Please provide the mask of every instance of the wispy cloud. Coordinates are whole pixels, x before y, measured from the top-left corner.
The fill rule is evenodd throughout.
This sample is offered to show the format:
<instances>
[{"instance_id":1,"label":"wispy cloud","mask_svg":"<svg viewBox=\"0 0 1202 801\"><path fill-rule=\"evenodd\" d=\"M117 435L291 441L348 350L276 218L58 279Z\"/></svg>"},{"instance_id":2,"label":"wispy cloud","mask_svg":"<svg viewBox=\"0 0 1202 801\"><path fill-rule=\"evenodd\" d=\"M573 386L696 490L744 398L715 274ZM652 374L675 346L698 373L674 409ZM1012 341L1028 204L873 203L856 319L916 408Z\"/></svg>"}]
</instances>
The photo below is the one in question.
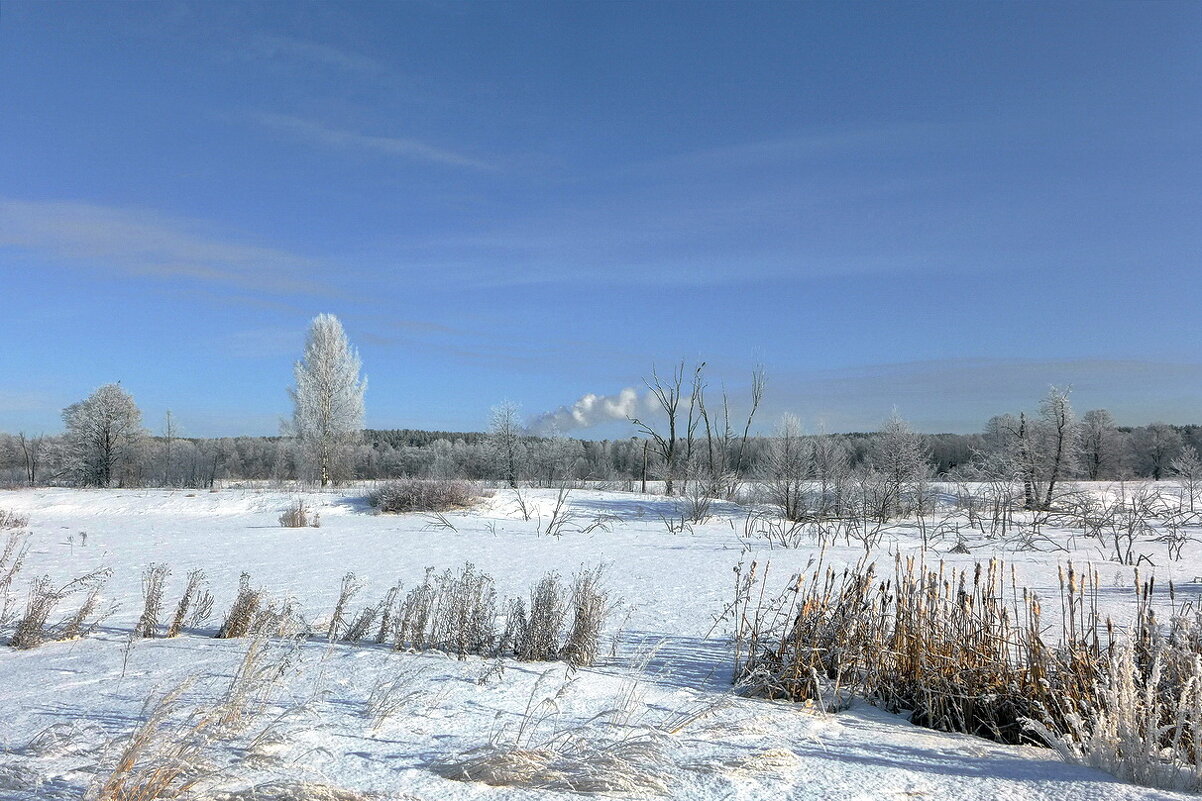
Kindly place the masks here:
<instances>
[{"instance_id":1,"label":"wispy cloud","mask_svg":"<svg viewBox=\"0 0 1202 801\"><path fill-rule=\"evenodd\" d=\"M321 263L282 250L241 243L209 232L202 223L166 217L156 212L69 201L31 202L0 197L0 246L37 252L135 276L199 281L255 290L308 294L329 293L332 288L309 277L318 271Z\"/></svg>"},{"instance_id":2,"label":"wispy cloud","mask_svg":"<svg viewBox=\"0 0 1202 801\"><path fill-rule=\"evenodd\" d=\"M383 155L456 167L487 171L495 169L493 165L476 158L410 138L374 135L330 127L320 123L293 116L270 113L255 113L250 116L257 124L281 131L316 144L338 149L375 153Z\"/></svg>"},{"instance_id":3,"label":"wispy cloud","mask_svg":"<svg viewBox=\"0 0 1202 801\"><path fill-rule=\"evenodd\" d=\"M245 54L269 60L285 59L316 64L347 72L366 73L382 73L388 71L379 61L363 54L346 50L326 44L284 35L263 34L252 37Z\"/></svg>"}]
</instances>

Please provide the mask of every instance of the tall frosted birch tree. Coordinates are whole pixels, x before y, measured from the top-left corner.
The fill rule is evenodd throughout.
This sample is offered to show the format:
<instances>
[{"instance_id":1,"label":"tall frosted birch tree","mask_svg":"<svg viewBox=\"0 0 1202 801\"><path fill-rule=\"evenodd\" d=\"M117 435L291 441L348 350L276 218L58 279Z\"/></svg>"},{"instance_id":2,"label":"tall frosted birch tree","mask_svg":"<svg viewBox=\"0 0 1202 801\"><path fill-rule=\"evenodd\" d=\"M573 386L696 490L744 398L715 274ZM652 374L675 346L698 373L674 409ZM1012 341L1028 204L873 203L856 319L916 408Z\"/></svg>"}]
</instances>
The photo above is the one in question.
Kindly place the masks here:
<instances>
[{"instance_id":1,"label":"tall frosted birch tree","mask_svg":"<svg viewBox=\"0 0 1202 801\"><path fill-rule=\"evenodd\" d=\"M295 387L288 391L294 403L292 432L299 442L305 466L320 481L322 488L347 477L351 447L362 438L366 378L361 376L361 361L357 351L350 344L340 321L334 315L322 314L313 319L308 332L303 358L294 365Z\"/></svg>"}]
</instances>

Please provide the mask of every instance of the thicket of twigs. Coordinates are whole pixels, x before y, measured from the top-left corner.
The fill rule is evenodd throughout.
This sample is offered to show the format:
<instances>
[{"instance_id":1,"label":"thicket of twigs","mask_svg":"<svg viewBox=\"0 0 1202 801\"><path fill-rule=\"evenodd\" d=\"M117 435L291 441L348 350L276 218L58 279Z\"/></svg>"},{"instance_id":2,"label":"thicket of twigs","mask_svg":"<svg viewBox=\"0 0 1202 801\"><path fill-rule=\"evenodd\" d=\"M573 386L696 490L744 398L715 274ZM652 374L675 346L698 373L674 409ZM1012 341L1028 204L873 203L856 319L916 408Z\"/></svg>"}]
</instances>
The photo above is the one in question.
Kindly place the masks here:
<instances>
[{"instance_id":1,"label":"thicket of twigs","mask_svg":"<svg viewBox=\"0 0 1202 801\"><path fill-rule=\"evenodd\" d=\"M1134 580L1139 609L1133 626L1121 630L1098 613L1096 573L1062 567L1057 622L1048 627L1040 597L1017 586L1013 573L997 560L965 570L898 558L891 577L880 577L870 563L839 571L820 567L808 575L793 577L783 593L770 597L756 565L739 572L734 610L736 622L736 679L754 693L839 709L855 695L893 712L908 711L914 723L936 729L969 733L1008 743L1030 742L1051 745L1075 761L1107 770L1123 778L1161 787L1202 788L1202 615L1184 603L1162 624L1153 609L1154 581Z\"/></svg>"},{"instance_id":2,"label":"thicket of twigs","mask_svg":"<svg viewBox=\"0 0 1202 801\"><path fill-rule=\"evenodd\" d=\"M29 517L10 510L0 509L0 529L19 529L28 526Z\"/></svg>"},{"instance_id":3,"label":"thicket of twigs","mask_svg":"<svg viewBox=\"0 0 1202 801\"><path fill-rule=\"evenodd\" d=\"M480 493L474 485L467 481L455 480L400 479L389 481L367 496L372 506L382 512L391 513L422 512L443 512L470 507L478 500Z\"/></svg>"}]
</instances>

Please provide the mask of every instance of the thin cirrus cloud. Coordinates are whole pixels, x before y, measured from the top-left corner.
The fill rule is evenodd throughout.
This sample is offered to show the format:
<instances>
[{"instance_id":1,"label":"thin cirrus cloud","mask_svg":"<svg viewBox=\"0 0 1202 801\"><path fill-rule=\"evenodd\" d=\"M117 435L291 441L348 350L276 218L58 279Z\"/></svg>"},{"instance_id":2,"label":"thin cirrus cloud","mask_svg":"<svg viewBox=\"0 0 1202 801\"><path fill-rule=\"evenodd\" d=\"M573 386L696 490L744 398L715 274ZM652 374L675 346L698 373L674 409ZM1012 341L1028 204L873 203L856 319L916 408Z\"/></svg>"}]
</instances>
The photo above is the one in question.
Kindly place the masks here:
<instances>
[{"instance_id":1,"label":"thin cirrus cloud","mask_svg":"<svg viewBox=\"0 0 1202 801\"><path fill-rule=\"evenodd\" d=\"M337 149L372 153L415 161L490 172L496 168L488 162L411 138L375 135L331 127L317 122L290 115L260 112L249 115L257 125L279 131L314 144Z\"/></svg>"},{"instance_id":2,"label":"thin cirrus cloud","mask_svg":"<svg viewBox=\"0 0 1202 801\"><path fill-rule=\"evenodd\" d=\"M298 294L331 293L332 288L309 277L321 266L317 261L278 249L238 243L207 232L201 223L166 217L156 212L71 201L35 202L0 197L0 246L44 254L96 268L115 270L131 276L171 279L185 279L243 289Z\"/></svg>"},{"instance_id":3,"label":"thin cirrus cloud","mask_svg":"<svg viewBox=\"0 0 1202 801\"><path fill-rule=\"evenodd\" d=\"M356 73L384 73L388 70L378 61L370 57L326 44L284 35L272 34L255 35L241 53L273 62L292 61L319 65L342 71Z\"/></svg>"}]
</instances>

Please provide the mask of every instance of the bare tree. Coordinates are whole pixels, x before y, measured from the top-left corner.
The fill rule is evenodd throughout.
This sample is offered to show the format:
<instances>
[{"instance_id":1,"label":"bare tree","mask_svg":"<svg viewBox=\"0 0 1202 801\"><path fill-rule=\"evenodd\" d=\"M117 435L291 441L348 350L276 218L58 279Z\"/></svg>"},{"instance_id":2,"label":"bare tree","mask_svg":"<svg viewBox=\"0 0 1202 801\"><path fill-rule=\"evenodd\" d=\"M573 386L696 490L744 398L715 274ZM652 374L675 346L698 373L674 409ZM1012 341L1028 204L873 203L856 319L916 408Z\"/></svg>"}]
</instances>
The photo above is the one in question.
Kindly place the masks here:
<instances>
[{"instance_id":1,"label":"bare tree","mask_svg":"<svg viewBox=\"0 0 1202 801\"><path fill-rule=\"evenodd\" d=\"M1068 389L1052 387L1040 404L1038 418L1032 419L1022 412L1017 419L1010 415L992 418L989 435L1005 450L1023 484L1025 507L1031 510L1047 511L1052 508L1058 484L1073 472L1080 455L1080 427L1072 410Z\"/></svg>"},{"instance_id":2,"label":"bare tree","mask_svg":"<svg viewBox=\"0 0 1202 801\"><path fill-rule=\"evenodd\" d=\"M679 458L678 445L678 428L684 376L685 362L681 361L667 378L661 378L657 371L653 368L651 379L645 382L651 394L667 416L667 433L662 435L640 419L631 417L630 422L653 440L656 453L663 464L666 494L670 497L673 493Z\"/></svg>"},{"instance_id":3,"label":"bare tree","mask_svg":"<svg viewBox=\"0 0 1202 801\"><path fill-rule=\"evenodd\" d=\"M174 469L174 448L177 431L175 420L171 410L166 410L162 435L164 447L163 472L162 482L164 486L172 486L175 480Z\"/></svg>"},{"instance_id":4,"label":"bare tree","mask_svg":"<svg viewBox=\"0 0 1202 801\"><path fill-rule=\"evenodd\" d=\"M816 483L817 497L816 512L820 520L832 516L838 516L842 513L846 484L850 474L850 456L846 445L838 439L824 432L811 439L812 474Z\"/></svg>"},{"instance_id":5,"label":"bare tree","mask_svg":"<svg viewBox=\"0 0 1202 801\"><path fill-rule=\"evenodd\" d=\"M25 476L29 486L36 486L44 442L44 436L27 437L24 432L19 432L18 441L23 460Z\"/></svg>"},{"instance_id":6,"label":"bare tree","mask_svg":"<svg viewBox=\"0 0 1202 801\"><path fill-rule=\"evenodd\" d=\"M307 464L319 478L322 488L345 477L347 452L360 439L363 426L366 379L360 375L361 363L357 350L351 346L340 321L332 314L320 314L312 321L307 337L303 359L294 364L296 386L288 391L294 403L292 432L298 439Z\"/></svg>"},{"instance_id":7,"label":"bare tree","mask_svg":"<svg viewBox=\"0 0 1202 801\"><path fill-rule=\"evenodd\" d=\"M109 486L115 483L123 486L132 480L137 466L137 455L145 436L141 423L141 414L132 397L117 382L100 386L87 398L65 408L62 413L65 426L70 469L84 485Z\"/></svg>"}]
</instances>

